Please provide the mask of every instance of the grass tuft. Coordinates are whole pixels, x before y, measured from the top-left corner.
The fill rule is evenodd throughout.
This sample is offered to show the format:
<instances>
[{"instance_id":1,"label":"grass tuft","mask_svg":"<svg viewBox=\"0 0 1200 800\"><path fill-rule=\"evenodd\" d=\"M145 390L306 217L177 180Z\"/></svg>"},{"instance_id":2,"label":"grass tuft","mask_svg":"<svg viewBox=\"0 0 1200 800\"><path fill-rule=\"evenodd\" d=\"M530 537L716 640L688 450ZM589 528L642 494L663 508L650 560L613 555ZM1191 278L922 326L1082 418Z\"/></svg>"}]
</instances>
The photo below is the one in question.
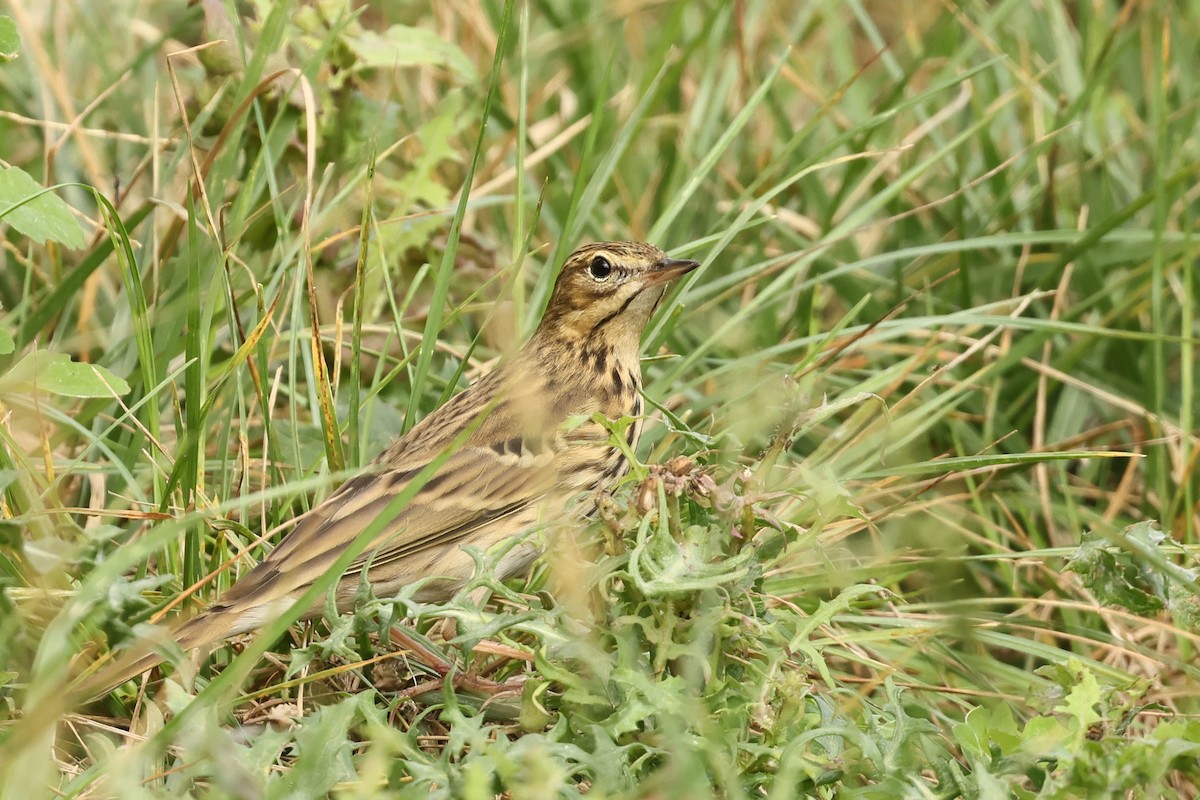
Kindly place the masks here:
<instances>
[{"instance_id":1,"label":"grass tuft","mask_svg":"<svg viewBox=\"0 0 1200 800\"><path fill-rule=\"evenodd\" d=\"M112 0L96 13L12 0L0 20L0 655L0 786L4 796L601 797L1195 797L1200 778L1196 341L1194 239L1199 18L1183 5L857 2L452 2L421 6L202 2L183 13ZM547 550L528 579L499 584L490 573L501 552L475 552L477 578L444 605L375 596L364 586L355 613L298 623L301 607L196 664L173 651L160 688L132 682L85 706L63 692L68 677L157 633L166 619L208 603L277 544L295 519L519 342L536 324L564 255L586 239L643 238L703 263L664 303L645 338L648 425L633 473L587 526L535 533Z\"/></svg>"}]
</instances>

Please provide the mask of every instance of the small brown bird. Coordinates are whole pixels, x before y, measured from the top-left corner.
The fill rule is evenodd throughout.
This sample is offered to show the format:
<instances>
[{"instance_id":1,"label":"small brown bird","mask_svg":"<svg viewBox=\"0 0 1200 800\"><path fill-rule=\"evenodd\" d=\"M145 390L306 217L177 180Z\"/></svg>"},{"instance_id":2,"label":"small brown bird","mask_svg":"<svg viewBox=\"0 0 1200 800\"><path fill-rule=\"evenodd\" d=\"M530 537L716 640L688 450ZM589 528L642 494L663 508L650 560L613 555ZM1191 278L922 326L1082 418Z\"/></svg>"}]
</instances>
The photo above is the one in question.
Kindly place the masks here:
<instances>
[{"instance_id":1,"label":"small brown bird","mask_svg":"<svg viewBox=\"0 0 1200 800\"><path fill-rule=\"evenodd\" d=\"M482 550L548 521L578 513L580 496L612 487L630 466L620 449L611 445L607 428L596 422L564 426L568 419L602 414L610 419L632 416L626 443L635 448L642 428L640 336L671 281L699 266L697 261L673 259L653 245L635 242L610 242L582 246L565 261L543 318L529 342L510 359L426 417L376 459L372 470L349 480L304 518L283 542L208 609L179 626L171 635L185 651L260 628L292 605L426 465L449 452L447 459L336 583L336 604L341 611L351 607L364 570L377 595L385 598L418 579L437 575L417 593L418 600L433 601L449 598L472 575L474 563L461 547L468 544ZM163 661L150 652L131 662L118 661L86 680L89 696L106 691ZM511 549L495 569L501 580L525 571L537 554L530 545Z\"/></svg>"}]
</instances>

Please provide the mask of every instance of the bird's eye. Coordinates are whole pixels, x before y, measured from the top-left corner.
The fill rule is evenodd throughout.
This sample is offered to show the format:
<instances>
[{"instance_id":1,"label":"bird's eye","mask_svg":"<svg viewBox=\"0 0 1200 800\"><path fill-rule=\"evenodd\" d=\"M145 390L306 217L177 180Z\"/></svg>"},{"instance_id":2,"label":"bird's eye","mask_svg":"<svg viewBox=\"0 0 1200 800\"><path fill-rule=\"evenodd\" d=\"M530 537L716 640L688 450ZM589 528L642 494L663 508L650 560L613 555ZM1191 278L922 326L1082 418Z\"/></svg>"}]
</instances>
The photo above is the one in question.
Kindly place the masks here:
<instances>
[{"instance_id":1,"label":"bird's eye","mask_svg":"<svg viewBox=\"0 0 1200 800\"><path fill-rule=\"evenodd\" d=\"M604 281L609 278L613 270L612 266L608 260L601 256L597 256L591 262L588 267L588 271L591 277L598 281Z\"/></svg>"}]
</instances>

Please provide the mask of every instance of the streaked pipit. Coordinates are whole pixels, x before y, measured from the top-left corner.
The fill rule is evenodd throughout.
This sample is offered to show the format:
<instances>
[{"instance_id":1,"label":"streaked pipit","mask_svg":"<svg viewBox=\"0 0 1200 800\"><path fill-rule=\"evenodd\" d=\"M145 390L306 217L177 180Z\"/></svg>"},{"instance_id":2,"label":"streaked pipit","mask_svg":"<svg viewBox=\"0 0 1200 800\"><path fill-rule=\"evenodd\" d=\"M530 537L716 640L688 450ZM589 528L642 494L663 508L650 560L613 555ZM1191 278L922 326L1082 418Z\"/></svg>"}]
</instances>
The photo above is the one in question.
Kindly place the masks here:
<instances>
[{"instance_id":1,"label":"streaked pipit","mask_svg":"<svg viewBox=\"0 0 1200 800\"><path fill-rule=\"evenodd\" d=\"M566 260L536 333L513 357L438 408L390 446L366 473L352 478L306 516L281 544L205 611L182 624L171 634L185 651L261 627L291 605L318 578L423 468L442 456L443 463L340 578L334 589L339 610L351 607L364 570L377 595L384 597L421 578L438 576L415 595L426 602L447 598L471 577L474 561L461 549L466 543L482 550L549 520L578 512L580 495L610 488L629 468L622 450L611 445L607 427L595 421L566 426L568 420L600 414L614 420L628 415L627 444L635 448L642 428L640 336L670 281L699 266L696 261L672 259L652 244L610 241L581 247ZM86 682L93 691L104 691L160 663L161 656L147 654L129 663L116 662ZM511 549L495 568L501 580L526 570L537 553L527 545Z\"/></svg>"}]
</instances>

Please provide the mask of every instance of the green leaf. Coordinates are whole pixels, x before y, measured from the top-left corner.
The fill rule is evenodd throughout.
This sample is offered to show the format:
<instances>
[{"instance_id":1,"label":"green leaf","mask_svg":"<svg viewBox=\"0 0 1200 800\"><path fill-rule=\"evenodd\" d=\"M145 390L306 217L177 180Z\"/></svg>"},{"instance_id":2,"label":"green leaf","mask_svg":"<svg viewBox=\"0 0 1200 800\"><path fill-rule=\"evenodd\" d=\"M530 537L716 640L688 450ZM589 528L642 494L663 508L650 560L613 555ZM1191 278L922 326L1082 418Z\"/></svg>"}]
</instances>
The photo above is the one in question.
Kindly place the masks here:
<instances>
[{"instance_id":1,"label":"green leaf","mask_svg":"<svg viewBox=\"0 0 1200 800\"><path fill-rule=\"evenodd\" d=\"M460 161L460 156L454 148L455 135L466 117L463 112L465 103L463 92L455 90L448 93L441 101L437 113L422 123L414 133L414 139L421 143L420 151L399 175L389 183L389 190L395 193L401 204L411 207L440 208L451 204L453 195L442 174L443 161ZM430 216L423 219L414 219L402 226L391 226L381 229L380 236L385 248L398 252L404 252L410 248L423 249L435 233L444 229L445 220L437 216ZM367 287L368 293L383 281L382 276L372 272L368 277L373 283Z\"/></svg>"},{"instance_id":2,"label":"green leaf","mask_svg":"<svg viewBox=\"0 0 1200 800\"><path fill-rule=\"evenodd\" d=\"M1106 605L1115 605L1141 615L1152 615L1162 609L1162 582L1160 578L1129 554L1112 547L1102 538L1090 534L1068 559L1066 569L1077 574L1084 586Z\"/></svg>"},{"instance_id":3,"label":"green leaf","mask_svg":"<svg viewBox=\"0 0 1200 800\"><path fill-rule=\"evenodd\" d=\"M1022 741L1020 732L1014 719L1011 706L1007 703L998 703L991 710L989 722L989 738L992 743L999 746L1003 754L1010 754L1019 750Z\"/></svg>"},{"instance_id":4,"label":"green leaf","mask_svg":"<svg viewBox=\"0 0 1200 800\"><path fill-rule=\"evenodd\" d=\"M0 355L6 355L12 352L15 347L15 343L11 334L7 331L1 328L0 329Z\"/></svg>"},{"instance_id":5,"label":"green leaf","mask_svg":"<svg viewBox=\"0 0 1200 800\"><path fill-rule=\"evenodd\" d=\"M1081 730L1085 730L1090 726L1102 719L1099 709L1102 708L1102 697L1100 687L1093 672L1083 667L1072 659L1070 666L1076 673L1077 681L1061 705L1056 710L1074 717L1079 721Z\"/></svg>"},{"instance_id":6,"label":"green leaf","mask_svg":"<svg viewBox=\"0 0 1200 800\"><path fill-rule=\"evenodd\" d=\"M0 15L0 62L6 62L14 59L18 56L20 47L20 37L13 19L6 16Z\"/></svg>"},{"instance_id":7,"label":"green leaf","mask_svg":"<svg viewBox=\"0 0 1200 800\"><path fill-rule=\"evenodd\" d=\"M130 388L126 381L100 366L72 361L68 355L43 351L37 351L27 355L8 372L0 377L0 395L25 393L35 390L40 390L63 396L80 398L109 397L128 393Z\"/></svg>"},{"instance_id":8,"label":"green leaf","mask_svg":"<svg viewBox=\"0 0 1200 800\"><path fill-rule=\"evenodd\" d=\"M990 715L987 709L983 707L976 707L967 714L965 721L952 726L952 736L968 756L984 760L988 755L989 744L988 737L988 727Z\"/></svg>"},{"instance_id":9,"label":"green leaf","mask_svg":"<svg viewBox=\"0 0 1200 800\"><path fill-rule=\"evenodd\" d=\"M355 777L352 755L353 745L348 734L353 723L359 716L360 698L352 697L334 705L321 708L305 718L305 724L299 727L295 736L296 757L284 781L292 790L292 796L322 797L338 783L351 780Z\"/></svg>"},{"instance_id":10,"label":"green leaf","mask_svg":"<svg viewBox=\"0 0 1200 800\"><path fill-rule=\"evenodd\" d=\"M345 42L359 58L359 68L375 68L388 69L402 67L436 65L448 68L464 83L474 83L479 79L474 66L461 49L454 44L439 37L432 31L401 25L393 25L381 34L373 31L365 31L357 35L345 37Z\"/></svg>"},{"instance_id":11,"label":"green leaf","mask_svg":"<svg viewBox=\"0 0 1200 800\"><path fill-rule=\"evenodd\" d=\"M1025 752L1040 758L1053 758L1067 753L1064 746L1071 738L1073 733L1056 718L1047 716L1038 716L1030 719L1024 729L1024 748Z\"/></svg>"},{"instance_id":12,"label":"green leaf","mask_svg":"<svg viewBox=\"0 0 1200 800\"><path fill-rule=\"evenodd\" d=\"M40 243L54 241L71 248L81 248L85 242L83 230L68 204L52 192L43 187L24 171L16 167L0 168L0 220L9 224L26 236Z\"/></svg>"}]
</instances>

